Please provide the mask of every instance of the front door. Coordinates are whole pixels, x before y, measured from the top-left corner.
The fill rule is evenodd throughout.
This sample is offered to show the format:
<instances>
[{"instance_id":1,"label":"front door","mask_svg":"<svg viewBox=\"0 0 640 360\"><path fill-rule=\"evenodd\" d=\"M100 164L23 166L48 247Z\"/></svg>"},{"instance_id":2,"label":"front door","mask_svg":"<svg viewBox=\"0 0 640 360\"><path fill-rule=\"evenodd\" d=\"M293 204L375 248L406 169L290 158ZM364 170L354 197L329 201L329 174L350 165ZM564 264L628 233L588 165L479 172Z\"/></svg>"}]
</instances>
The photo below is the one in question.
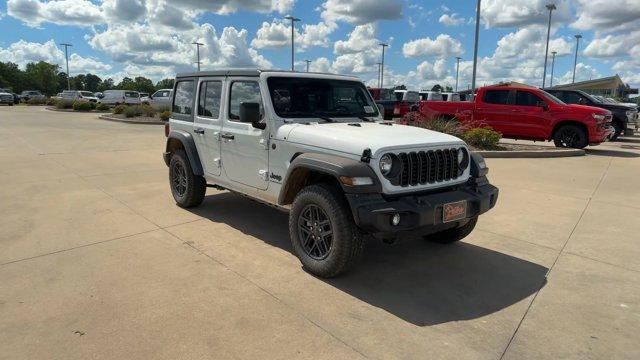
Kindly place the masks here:
<instances>
[{"instance_id":1,"label":"front door","mask_svg":"<svg viewBox=\"0 0 640 360\"><path fill-rule=\"evenodd\" d=\"M268 183L268 129L262 130L254 128L251 123L243 122L239 115L240 104L244 102L260 104L261 112L265 117L260 86L256 78L250 78L242 79L238 78L229 82L227 88L229 101L221 134L222 166L228 178L238 183L263 190L267 189Z\"/></svg>"},{"instance_id":2,"label":"front door","mask_svg":"<svg viewBox=\"0 0 640 360\"><path fill-rule=\"evenodd\" d=\"M541 105L546 104L545 100L541 98L537 95L531 92L522 90L517 90L514 109L516 115L513 119L514 127L513 125L514 136L522 138L533 138L546 139L548 135L547 132L550 127L551 119L550 111L544 109Z\"/></svg>"},{"instance_id":3,"label":"front door","mask_svg":"<svg viewBox=\"0 0 640 360\"><path fill-rule=\"evenodd\" d=\"M205 172L210 175L219 176L221 172L220 133L222 128L221 103L223 83L224 78L200 78L198 86L198 93L196 105L196 115L194 125L194 138L196 146L202 160L202 164Z\"/></svg>"}]
</instances>

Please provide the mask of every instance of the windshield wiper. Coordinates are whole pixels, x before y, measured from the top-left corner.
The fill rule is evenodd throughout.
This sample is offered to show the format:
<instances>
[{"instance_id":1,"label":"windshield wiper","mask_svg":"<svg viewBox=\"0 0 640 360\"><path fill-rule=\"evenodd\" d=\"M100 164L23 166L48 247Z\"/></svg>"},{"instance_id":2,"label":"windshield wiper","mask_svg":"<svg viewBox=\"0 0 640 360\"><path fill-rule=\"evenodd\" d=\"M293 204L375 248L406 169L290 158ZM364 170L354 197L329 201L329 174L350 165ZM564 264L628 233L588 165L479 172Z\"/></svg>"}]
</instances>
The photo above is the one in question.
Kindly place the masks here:
<instances>
[{"instance_id":1,"label":"windshield wiper","mask_svg":"<svg viewBox=\"0 0 640 360\"><path fill-rule=\"evenodd\" d=\"M368 122L375 122L375 120L368 118L362 115L357 115L353 113L346 111L335 111L342 115L344 115L357 118L363 121Z\"/></svg>"},{"instance_id":2,"label":"windshield wiper","mask_svg":"<svg viewBox=\"0 0 640 360\"><path fill-rule=\"evenodd\" d=\"M288 112L283 115L295 115L307 117L312 118L318 118L325 121L330 123L334 123L336 121L335 120L331 118L317 113L309 112L294 111L292 112Z\"/></svg>"}]
</instances>

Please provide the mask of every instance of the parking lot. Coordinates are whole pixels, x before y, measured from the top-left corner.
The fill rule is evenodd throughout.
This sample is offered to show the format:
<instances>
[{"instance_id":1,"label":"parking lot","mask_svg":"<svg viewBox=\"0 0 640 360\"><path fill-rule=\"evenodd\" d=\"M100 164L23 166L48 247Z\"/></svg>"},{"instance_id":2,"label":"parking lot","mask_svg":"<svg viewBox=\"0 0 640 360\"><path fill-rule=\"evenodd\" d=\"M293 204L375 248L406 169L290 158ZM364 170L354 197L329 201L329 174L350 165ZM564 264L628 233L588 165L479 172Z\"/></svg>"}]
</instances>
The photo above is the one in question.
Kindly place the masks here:
<instances>
[{"instance_id":1,"label":"parking lot","mask_svg":"<svg viewBox=\"0 0 640 360\"><path fill-rule=\"evenodd\" d=\"M142 359L259 358L376 358L535 359L579 358L636 359L640 357L640 184L640 136L588 149L585 157L546 159L488 159L491 180L501 190L497 208L480 218L476 231L462 242L448 247L416 240L390 245L369 241L363 263L348 275L326 281L305 273L290 248L286 214L233 194L209 189L204 204L191 212L176 207L170 193L162 155L165 140L162 126L125 124L98 120L96 115L51 112L39 107L0 107L0 335L0 359L74 359L97 358Z\"/></svg>"}]
</instances>

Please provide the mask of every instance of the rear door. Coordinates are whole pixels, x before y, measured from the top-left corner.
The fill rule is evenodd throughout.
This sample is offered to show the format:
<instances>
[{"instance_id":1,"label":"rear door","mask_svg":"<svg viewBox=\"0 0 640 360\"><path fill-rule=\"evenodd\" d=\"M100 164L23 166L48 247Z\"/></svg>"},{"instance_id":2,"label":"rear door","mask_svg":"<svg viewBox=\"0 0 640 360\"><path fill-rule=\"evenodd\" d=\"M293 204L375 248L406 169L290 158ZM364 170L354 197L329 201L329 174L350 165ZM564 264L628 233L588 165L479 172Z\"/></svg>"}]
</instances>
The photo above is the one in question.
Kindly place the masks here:
<instances>
[{"instance_id":1,"label":"rear door","mask_svg":"<svg viewBox=\"0 0 640 360\"><path fill-rule=\"evenodd\" d=\"M221 148L222 166L228 178L235 182L258 189L266 190L268 186L268 129L262 130L254 128L251 123L242 122L239 116L240 104L244 102L260 104L260 110L264 117L263 97L267 94L262 94L257 77L248 77L246 78L235 78L227 81L227 107L221 135Z\"/></svg>"},{"instance_id":2,"label":"rear door","mask_svg":"<svg viewBox=\"0 0 640 360\"><path fill-rule=\"evenodd\" d=\"M221 172L220 139L220 132L222 128L222 119L221 115L222 105L222 92L224 81L224 77L212 77L208 78L200 78L198 86L197 104L194 125L193 135L196 146L202 160L202 164L206 173L215 176L219 176Z\"/></svg>"},{"instance_id":3,"label":"rear door","mask_svg":"<svg viewBox=\"0 0 640 360\"><path fill-rule=\"evenodd\" d=\"M513 129L511 125L511 120L513 116L512 97L513 96L511 90L505 89L498 89L494 90L486 90L481 98L476 100L476 107L474 120L484 123L490 126L495 130L500 132L505 135L513 136Z\"/></svg>"}]
</instances>

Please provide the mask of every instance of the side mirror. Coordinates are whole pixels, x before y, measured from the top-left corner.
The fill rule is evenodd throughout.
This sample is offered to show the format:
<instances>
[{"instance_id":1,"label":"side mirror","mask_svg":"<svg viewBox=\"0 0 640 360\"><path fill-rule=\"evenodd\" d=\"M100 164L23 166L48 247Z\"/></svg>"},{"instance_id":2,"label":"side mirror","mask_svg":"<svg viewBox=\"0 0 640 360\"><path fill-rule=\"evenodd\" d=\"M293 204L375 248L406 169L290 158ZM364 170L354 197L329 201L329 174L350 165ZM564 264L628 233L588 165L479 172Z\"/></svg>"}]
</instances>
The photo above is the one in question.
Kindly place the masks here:
<instances>
[{"instance_id":1,"label":"side mirror","mask_svg":"<svg viewBox=\"0 0 640 360\"><path fill-rule=\"evenodd\" d=\"M260 121L260 107L259 103L252 103L244 102L240 104L239 112L240 122L251 123L254 128L264 130L266 127L266 123Z\"/></svg>"},{"instance_id":2,"label":"side mirror","mask_svg":"<svg viewBox=\"0 0 640 360\"><path fill-rule=\"evenodd\" d=\"M548 103L547 105L544 101L538 101L537 104L537 106L542 108L544 111L548 111L549 109Z\"/></svg>"}]
</instances>

